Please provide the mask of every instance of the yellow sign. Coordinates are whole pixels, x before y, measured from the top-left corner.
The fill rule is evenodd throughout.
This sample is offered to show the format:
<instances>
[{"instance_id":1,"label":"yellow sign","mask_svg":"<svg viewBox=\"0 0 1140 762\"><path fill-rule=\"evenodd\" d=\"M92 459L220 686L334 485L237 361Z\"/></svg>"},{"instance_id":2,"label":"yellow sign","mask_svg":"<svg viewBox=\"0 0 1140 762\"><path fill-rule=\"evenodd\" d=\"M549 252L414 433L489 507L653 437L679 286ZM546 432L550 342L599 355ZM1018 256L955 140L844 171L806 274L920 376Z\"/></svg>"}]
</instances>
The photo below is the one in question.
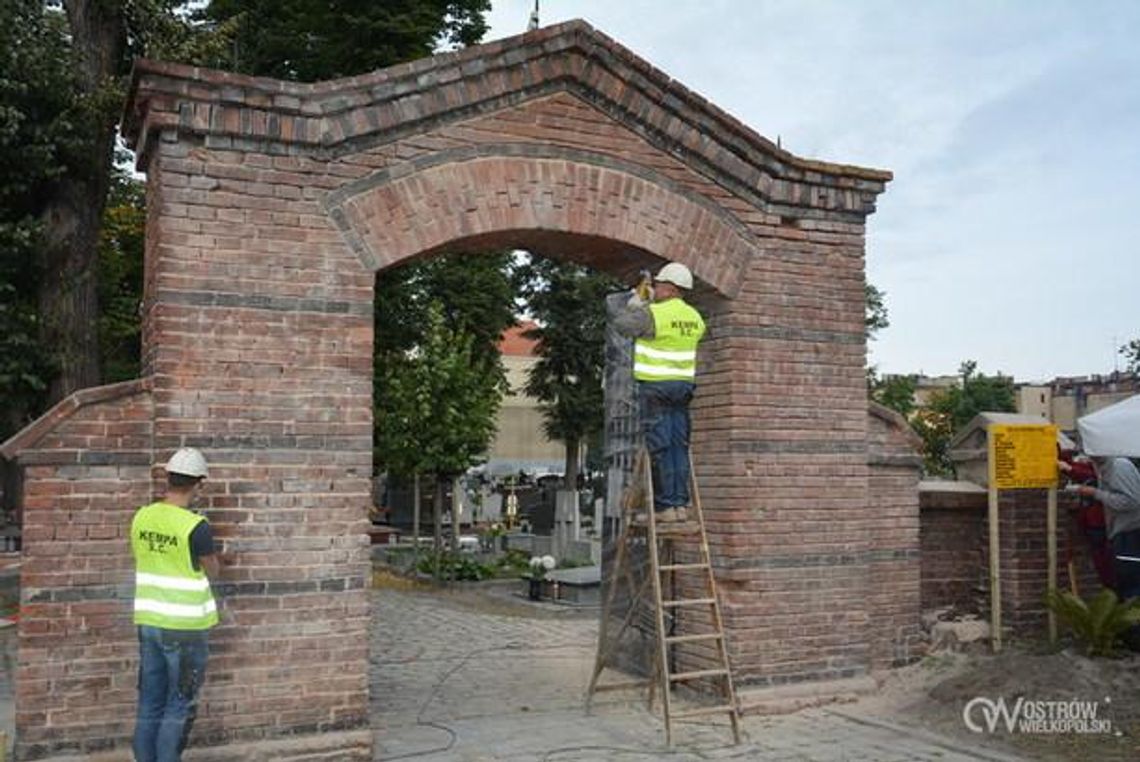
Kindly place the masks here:
<instances>
[{"instance_id":1,"label":"yellow sign","mask_svg":"<svg viewBox=\"0 0 1140 762\"><path fill-rule=\"evenodd\" d=\"M989 428L989 463L990 487L1000 489L1027 489L1056 487L1058 479L1057 458L1057 425L1017 424L991 424Z\"/></svg>"}]
</instances>

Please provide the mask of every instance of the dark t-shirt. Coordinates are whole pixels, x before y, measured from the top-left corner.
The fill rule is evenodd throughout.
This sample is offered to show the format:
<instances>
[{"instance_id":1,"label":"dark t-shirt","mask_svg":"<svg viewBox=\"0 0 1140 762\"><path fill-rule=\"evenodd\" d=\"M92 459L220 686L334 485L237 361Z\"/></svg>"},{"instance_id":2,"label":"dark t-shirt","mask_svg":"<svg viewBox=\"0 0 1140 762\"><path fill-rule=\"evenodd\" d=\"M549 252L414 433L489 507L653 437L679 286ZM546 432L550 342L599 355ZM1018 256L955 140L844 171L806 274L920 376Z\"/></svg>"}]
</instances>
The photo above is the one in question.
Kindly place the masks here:
<instances>
[{"instance_id":1,"label":"dark t-shirt","mask_svg":"<svg viewBox=\"0 0 1140 762\"><path fill-rule=\"evenodd\" d=\"M208 521L203 520L193 529L190 538L190 551L192 564L195 570L200 570L199 558L216 553L211 529Z\"/></svg>"}]
</instances>

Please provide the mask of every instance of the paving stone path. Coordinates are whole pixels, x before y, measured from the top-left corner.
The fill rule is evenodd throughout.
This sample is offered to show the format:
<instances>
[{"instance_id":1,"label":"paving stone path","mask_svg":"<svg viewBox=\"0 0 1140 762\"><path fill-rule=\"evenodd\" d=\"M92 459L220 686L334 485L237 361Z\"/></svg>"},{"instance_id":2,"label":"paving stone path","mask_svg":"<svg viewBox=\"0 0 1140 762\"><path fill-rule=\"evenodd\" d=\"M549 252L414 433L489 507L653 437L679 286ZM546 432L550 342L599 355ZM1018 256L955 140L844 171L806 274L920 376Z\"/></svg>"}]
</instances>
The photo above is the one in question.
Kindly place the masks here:
<instances>
[{"instance_id":1,"label":"paving stone path","mask_svg":"<svg viewBox=\"0 0 1140 762\"><path fill-rule=\"evenodd\" d=\"M743 724L745 743L732 747L726 722L680 722L674 727L674 747L665 747L662 720L633 695L604 694L589 717L584 713L583 700L593 660L598 614L511 602L505 595L498 603L479 593L426 593L380 590L373 592L374 619L371 674L373 725L376 735L376 760L486 760L580 762L587 760L703 760L730 759L799 762L875 762L1011 760L993 752L963 748L961 743L846 711L821 709L774 717L747 717Z\"/></svg>"}]
</instances>

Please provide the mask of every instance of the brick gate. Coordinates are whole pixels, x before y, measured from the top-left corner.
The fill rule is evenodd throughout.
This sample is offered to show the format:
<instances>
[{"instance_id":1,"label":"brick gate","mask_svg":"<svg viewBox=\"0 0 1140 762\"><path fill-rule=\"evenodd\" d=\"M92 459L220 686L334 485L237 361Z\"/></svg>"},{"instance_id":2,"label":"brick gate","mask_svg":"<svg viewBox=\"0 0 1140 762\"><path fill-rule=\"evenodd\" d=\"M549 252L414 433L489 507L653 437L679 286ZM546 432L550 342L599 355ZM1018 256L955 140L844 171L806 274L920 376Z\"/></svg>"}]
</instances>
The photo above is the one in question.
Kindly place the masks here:
<instances>
[{"instance_id":1,"label":"brick gate","mask_svg":"<svg viewBox=\"0 0 1140 762\"><path fill-rule=\"evenodd\" d=\"M211 462L207 511L225 547L225 622L217 634L196 737L236 759L259 759L243 742L257 741L268 759L369 758L366 510L369 502L374 278L378 270L431 254L513 247L580 262L624 277L668 259L687 263L700 281L697 298L711 328L701 352L695 416L696 455L740 687L859 677L897 655L898 632L917 621L917 510L905 473L888 517L871 502L872 467L891 461L883 413L869 418L864 379L864 225L890 173L800 159L781 149L581 21L343 80L303 85L143 60L135 69L125 129L147 176L148 199L142 379L76 393L1 448L23 473L24 550L17 697L18 753L28 759L122 745L133 727L135 645L130 621L131 573L125 534L132 510L156 494L163 460L179 445L200 446ZM886 624L869 620L872 607L887 609Z\"/></svg>"}]
</instances>

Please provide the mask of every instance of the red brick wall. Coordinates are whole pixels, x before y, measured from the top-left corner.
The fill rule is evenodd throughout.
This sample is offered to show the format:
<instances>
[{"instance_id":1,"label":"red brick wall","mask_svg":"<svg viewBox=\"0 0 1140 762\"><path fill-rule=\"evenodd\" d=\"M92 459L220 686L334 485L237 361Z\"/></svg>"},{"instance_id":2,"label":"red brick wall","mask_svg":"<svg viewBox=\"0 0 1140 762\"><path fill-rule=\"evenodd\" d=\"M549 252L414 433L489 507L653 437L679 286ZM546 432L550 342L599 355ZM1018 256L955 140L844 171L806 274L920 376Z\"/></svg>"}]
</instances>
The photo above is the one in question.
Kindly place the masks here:
<instances>
[{"instance_id":1,"label":"red brick wall","mask_svg":"<svg viewBox=\"0 0 1140 762\"><path fill-rule=\"evenodd\" d=\"M922 608L928 610L951 605L989 617L989 540L986 492L962 493L924 491L921 496ZM1046 534L1046 492L1039 490L1001 491L999 502L1003 625L1012 636L1039 639L1045 638L1047 571ZM1071 589L1067 561L1072 557L1079 594L1087 598L1101 589L1089 556L1088 545L1076 521L1076 502L1072 495L1058 494L1057 588Z\"/></svg>"},{"instance_id":2,"label":"red brick wall","mask_svg":"<svg viewBox=\"0 0 1140 762\"><path fill-rule=\"evenodd\" d=\"M918 487L921 471L920 441L902 416L872 401L870 408L868 437L870 516L872 542L869 601L871 610L872 664L878 669L909 663L919 656L921 595L920 524Z\"/></svg>"},{"instance_id":3,"label":"red brick wall","mask_svg":"<svg viewBox=\"0 0 1140 762\"><path fill-rule=\"evenodd\" d=\"M155 63L140 65L135 74L126 129L148 174L149 206L144 324L144 367L152 380L154 459L184 444L203 448L212 465L207 509L225 550L226 621L218 632L197 740L210 743L365 726L367 719L367 524L371 447L372 305L374 270L435 253L513 246L580 261L622 276L670 258L690 264L701 283L696 297L712 329L700 357L700 387L694 407L696 454L736 670L742 686L853 676L869 671L886 637L870 624L874 580L900 580L892 553L905 553L905 476L888 476L873 488L893 496L890 517L871 504L863 324L863 225L890 173L806 161L783 151L579 21L333 84L299 85ZM88 697L82 720L120 743L125 731L121 712ZM20 731L34 733L51 701L32 700ZM87 737L85 727L57 729L52 742L64 749Z\"/></svg>"},{"instance_id":4,"label":"red brick wall","mask_svg":"<svg viewBox=\"0 0 1140 762\"><path fill-rule=\"evenodd\" d=\"M149 381L145 380L86 390L70 397L3 447L3 456L17 459L23 478L23 548L21 570L21 600L16 677L16 721L19 758L32 758L56 751L86 752L108 746L131 731L134 710L136 642L131 622L133 579L127 534L134 508L151 501L151 451L153 404Z\"/></svg>"},{"instance_id":5,"label":"red brick wall","mask_svg":"<svg viewBox=\"0 0 1140 762\"><path fill-rule=\"evenodd\" d=\"M989 605L981 602L986 595L988 567L986 508L987 498L986 493L952 493L923 491L921 495L921 548L922 564L921 597L923 610L952 606L971 611Z\"/></svg>"}]
</instances>

